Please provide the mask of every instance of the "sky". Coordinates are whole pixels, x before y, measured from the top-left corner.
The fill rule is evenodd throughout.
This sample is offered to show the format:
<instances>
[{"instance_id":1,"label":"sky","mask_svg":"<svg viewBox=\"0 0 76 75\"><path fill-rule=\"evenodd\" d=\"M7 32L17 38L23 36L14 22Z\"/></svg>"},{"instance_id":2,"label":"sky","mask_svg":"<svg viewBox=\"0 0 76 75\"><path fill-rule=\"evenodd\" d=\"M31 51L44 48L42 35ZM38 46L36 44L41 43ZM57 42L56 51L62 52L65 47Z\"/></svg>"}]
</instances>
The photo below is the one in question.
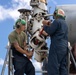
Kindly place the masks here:
<instances>
[{"instance_id":1,"label":"sky","mask_svg":"<svg viewBox=\"0 0 76 75\"><path fill-rule=\"evenodd\" d=\"M21 8L25 8L26 10L26 8L31 9L30 2L30 0L0 0L0 74L1 72L4 61L7 50L6 48L8 41L8 37L9 33L13 30L13 27L14 23L19 16L20 14L17 10ZM51 15L54 11L56 6L59 5L75 4L76 4L76 0L63 0L65 1L61 0L47 0L47 7L49 12L50 12ZM38 63L35 61L34 60L34 65L37 67L35 68L39 70L40 68L40 63ZM7 68L6 71L6 75L8 75L7 72ZM49 11L49 7L51 7L50 11Z\"/></svg>"}]
</instances>

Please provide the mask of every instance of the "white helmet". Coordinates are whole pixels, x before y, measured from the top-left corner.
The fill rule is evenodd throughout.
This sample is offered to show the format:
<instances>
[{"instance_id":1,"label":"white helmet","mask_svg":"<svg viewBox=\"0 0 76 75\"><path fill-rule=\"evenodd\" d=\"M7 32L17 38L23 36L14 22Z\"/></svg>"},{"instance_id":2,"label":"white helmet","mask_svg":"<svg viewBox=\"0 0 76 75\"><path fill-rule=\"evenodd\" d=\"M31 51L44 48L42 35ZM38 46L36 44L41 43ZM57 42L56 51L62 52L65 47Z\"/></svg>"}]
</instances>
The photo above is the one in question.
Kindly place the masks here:
<instances>
[{"instance_id":1,"label":"white helmet","mask_svg":"<svg viewBox=\"0 0 76 75\"><path fill-rule=\"evenodd\" d=\"M56 9L54 12L55 15L56 13L56 16L60 16L64 18L65 18L65 12L61 9Z\"/></svg>"}]
</instances>

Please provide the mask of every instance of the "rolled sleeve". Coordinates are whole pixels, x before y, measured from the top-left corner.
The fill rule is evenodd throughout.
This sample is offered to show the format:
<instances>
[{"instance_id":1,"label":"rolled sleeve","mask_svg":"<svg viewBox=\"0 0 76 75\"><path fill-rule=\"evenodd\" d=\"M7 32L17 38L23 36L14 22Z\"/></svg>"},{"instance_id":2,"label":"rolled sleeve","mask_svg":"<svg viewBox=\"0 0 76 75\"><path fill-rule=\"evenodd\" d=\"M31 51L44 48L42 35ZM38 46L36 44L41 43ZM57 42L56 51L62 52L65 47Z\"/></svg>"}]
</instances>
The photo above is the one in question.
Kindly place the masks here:
<instances>
[{"instance_id":1,"label":"rolled sleeve","mask_svg":"<svg viewBox=\"0 0 76 75\"><path fill-rule=\"evenodd\" d=\"M10 44L16 43L17 42L16 38L12 35L9 35L8 39L9 39Z\"/></svg>"}]
</instances>

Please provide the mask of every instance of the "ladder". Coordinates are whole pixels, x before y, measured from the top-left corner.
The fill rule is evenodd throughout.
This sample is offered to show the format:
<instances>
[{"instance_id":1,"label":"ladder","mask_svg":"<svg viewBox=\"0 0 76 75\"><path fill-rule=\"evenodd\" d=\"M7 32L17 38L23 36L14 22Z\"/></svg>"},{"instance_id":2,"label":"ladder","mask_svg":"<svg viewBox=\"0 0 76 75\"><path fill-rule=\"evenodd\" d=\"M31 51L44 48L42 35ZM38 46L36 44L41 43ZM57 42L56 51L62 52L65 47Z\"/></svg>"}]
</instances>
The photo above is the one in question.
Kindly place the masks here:
<instances>
[{"instance_id":1,"label":"ladder","mask_svg":"<svg viewBox=\"0 0 76 75\"><path fill-rule=\"evenodd\" d=\"M14 70L12 62L13 55L12 57L12 51L10 47L10 46L5 47L7 48L7 52L6 55L2 69L1 74L2 75L4 75L5 70L7 63L8 65L8 75L14 75ZM68 47L68 51L69 49L68 54L68 75L69 75L70 62L70 57L71 57L74 64L76 70L76 62L71 51L72 48L69 43ZM36 71L36 73L46 73L47 75L47 71Z\"/></svg>"},{"instance_id":2,"label":"ladder","mask_svg":"<svg viewBox=\"0 0 76 75\"><path fill-rule=\"evenodd\" d=\"M1 73L1 75L4 75L5 70L6 66L7 64L8 66L8 75L14 75L14 71L12 61L13 56L12 55L12 51L10 47L10 46L5 47L7 48L7 51L4 62Z\"/></svg>"}]
</instances>

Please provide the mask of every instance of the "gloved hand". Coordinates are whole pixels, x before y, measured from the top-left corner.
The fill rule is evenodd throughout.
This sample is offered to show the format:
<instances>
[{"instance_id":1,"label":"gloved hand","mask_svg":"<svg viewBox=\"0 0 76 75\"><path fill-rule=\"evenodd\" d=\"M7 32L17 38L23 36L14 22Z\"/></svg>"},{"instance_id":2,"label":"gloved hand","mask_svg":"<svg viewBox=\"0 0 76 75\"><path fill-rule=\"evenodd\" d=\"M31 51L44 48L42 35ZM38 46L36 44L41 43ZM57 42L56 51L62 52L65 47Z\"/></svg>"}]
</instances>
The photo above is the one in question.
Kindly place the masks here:
<instances>
[{"instance_id":1,"label":"gloved hand","mask_svg":"<svg viewBox=\"0 0 76 75\"><path fill-rule=\"evenodd\" d=\"M43 19L42 24L45 25L49 26L51 23L51 21L49 20L44 20Z\"/></svg>"},{"instance_id":2,"label":"gloved hand","mask_svg":"<svg viewBox=\"0 0 76 75\"><path fill-rule=\"evenodd\" d=\"M44 30L43 28L38 31L40 31L40 35L48 36L48 35Z\"/></svg>"}]
</instances>

